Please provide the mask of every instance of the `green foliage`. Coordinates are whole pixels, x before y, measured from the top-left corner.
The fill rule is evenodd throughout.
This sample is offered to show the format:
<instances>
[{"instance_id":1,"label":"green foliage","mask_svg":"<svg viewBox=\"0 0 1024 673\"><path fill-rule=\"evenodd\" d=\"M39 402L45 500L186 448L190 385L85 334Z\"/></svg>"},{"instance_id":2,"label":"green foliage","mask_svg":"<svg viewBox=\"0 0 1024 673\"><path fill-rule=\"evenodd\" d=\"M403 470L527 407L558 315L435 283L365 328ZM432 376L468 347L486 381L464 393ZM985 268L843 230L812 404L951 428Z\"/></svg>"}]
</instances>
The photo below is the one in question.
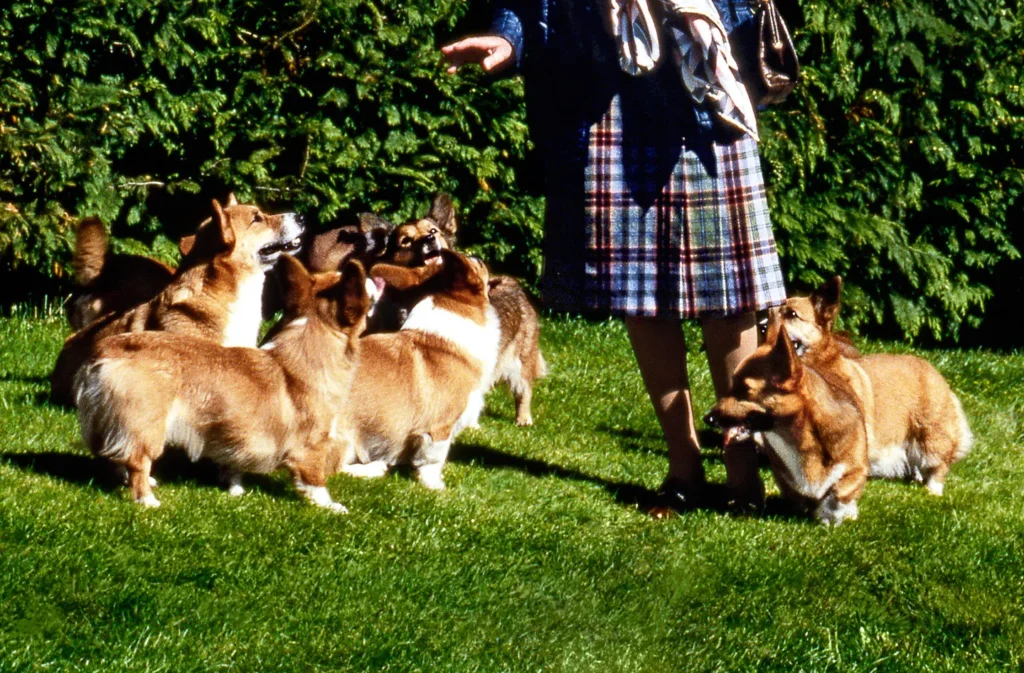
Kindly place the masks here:
<instances>
[{"instance_id":1,"label":"green foliage","mask_svg":"<svg viewBox=\"0 0 1024 673\"><path fill-rule=\"evenodd\" d=\"M525 153L526 133L519 81L484 82L478 74L454 77L444 74L438 47L468 6L458 0L412 3L399 1L347 0L267 2L260 0L161 2L133 0L127 2L17 3L0 11L0 174L0 272L30 266L64 274L69 256L69 228L77 216L93 213L117 225L116 234L152 244L162 232L178 236L209 212L209 198L234 189L243 200L304 212L325 227L350 210L373 210L399 220L424 211L430 197L440 189L453 193L462 209L466 243L531 278L537 275L539 263L539 203L515 187L515 172ZM182 208L166 203L201 201L205 210L187 222L172 221Z\"/></svg>"},{"instance_id":2,"label":"green foliage","mask_svg":"<svg viewBox=\"0 0 1024 673\"><path fill-rule=\"evenodd\" d=\"M847 280L846 322L854 326L870 322L894 325L910 337L927 327L936 337L955 336L963 323L974 324L996 281L991 272L998 261L1017 258L1009 222L1024 213L1024 168L1017 157L1024 140L1024 3L999 0L957 0L941 3L911 0L871 3L843 0L803 3L792 11L804 77L792 99L762 115L763 153L774 221L793 286L811 286L838 272Z\"/></svg>"},{"instance_id":3,"label":"green foliage","mask_svg":"<svg viewBox=\"0 0 1024 673\"><path fill-rule=\"evenodd\" d=\"M209 213L209 199L232 191L272 209L297 209L325 228L349 211L374 210L395 220L422 213L434 191L453 192L463 212L463 242L499 267L533 281L539 272L543 201L530 189L521 81L489 81L469 68L455 78L444 73L437 47L458 31L480 29L463 0L195 0L179 2L72 2L15 2L0 10L0 274L30 268L58 276L66 274L70 224L80 215L95 214L114 224L122 247L173 256L173 241ZM847 326L883 325L913 338L923 329L940 338L955 336L963 324L975 324L999 279L992 273L1018 257L1008 223L1024 214L1024 172L1014 156L1024 140L1024 5L1014 0L959 0L936 4L922 0L806 2L799 6L779 0L794 29L805 77L789 101L762 113L763 152L773 215L792 290L801 291L838 272L847 279Z\"/></svg>"}]
</instances>

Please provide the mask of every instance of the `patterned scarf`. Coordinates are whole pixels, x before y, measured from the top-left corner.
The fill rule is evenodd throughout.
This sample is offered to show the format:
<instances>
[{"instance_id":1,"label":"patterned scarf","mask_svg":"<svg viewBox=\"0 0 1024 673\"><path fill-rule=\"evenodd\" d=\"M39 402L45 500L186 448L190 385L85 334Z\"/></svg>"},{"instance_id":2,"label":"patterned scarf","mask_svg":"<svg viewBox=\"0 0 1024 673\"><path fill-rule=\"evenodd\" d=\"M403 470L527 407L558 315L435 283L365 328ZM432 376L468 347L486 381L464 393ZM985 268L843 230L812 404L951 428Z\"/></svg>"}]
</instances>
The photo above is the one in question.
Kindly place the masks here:
<instances>
[{"instance_id":1,"label":"patterned scarf","mask_svg":"<svg viewBox=\"0 0 1024 673\"><path fill-rule=\"evenodd\" d=\"M711 0L655 0L659 5L669 29L673 59L685 86L696 104L708 106L720 120L759 140L754 109L746 90L738 79L738 67L732 55L726 32L718 12ZM619 49L621 69L632 75L642 75L654 69L661 57L659 27L650 10L647 0L609 0L611 24Z\"/></svg>"}]
</instances>

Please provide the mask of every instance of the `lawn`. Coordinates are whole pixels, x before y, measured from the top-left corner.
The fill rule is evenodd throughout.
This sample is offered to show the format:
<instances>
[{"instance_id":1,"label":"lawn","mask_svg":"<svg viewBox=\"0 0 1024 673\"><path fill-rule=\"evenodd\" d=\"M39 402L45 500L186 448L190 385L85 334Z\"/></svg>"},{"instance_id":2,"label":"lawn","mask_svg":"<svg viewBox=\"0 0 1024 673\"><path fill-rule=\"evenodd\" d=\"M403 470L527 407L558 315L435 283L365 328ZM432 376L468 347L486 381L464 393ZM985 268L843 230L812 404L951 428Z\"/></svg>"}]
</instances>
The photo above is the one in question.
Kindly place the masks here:
<instances>
[{"instance_id":1,"label":"lawn","mask_svg":"<svg viewBox=\"0 0 1024 673\"><path fill-rule=\"evenodd\" d=\"M1024 661L1024 356L973 350L919 351L952 380L978 436L974 452L954 468L942 499L904 483L871 482L862 498L860 519L833 529L790 515L776 497L763 517L736 517L711 508L661 520L647 514L667 464L664 447L620 323L549 318L544 323L543 346L552 371L535 392L534 428L516 428L512 400L504 389L491 392L481 428L461 434L446 470L447 492L429 493L404 472L373 481L334 476L329 489L352 513L336 516L302 503L284 474L249 478L250 493L235 500L215 486L212 469L169 456L157 472L162 508L145 511L99 470L79 440L75 415L46 403L47 375L66 329L62 318L22 312L0 323L0 671L639 671L1019 671ZM690 332L697 408L709 408L712 391L695 332ZM709 446L704 460L711 482L725 481L719 453ZM861 343L865 350L896 350L893 344Z\"/></svg>"}]
</instances>

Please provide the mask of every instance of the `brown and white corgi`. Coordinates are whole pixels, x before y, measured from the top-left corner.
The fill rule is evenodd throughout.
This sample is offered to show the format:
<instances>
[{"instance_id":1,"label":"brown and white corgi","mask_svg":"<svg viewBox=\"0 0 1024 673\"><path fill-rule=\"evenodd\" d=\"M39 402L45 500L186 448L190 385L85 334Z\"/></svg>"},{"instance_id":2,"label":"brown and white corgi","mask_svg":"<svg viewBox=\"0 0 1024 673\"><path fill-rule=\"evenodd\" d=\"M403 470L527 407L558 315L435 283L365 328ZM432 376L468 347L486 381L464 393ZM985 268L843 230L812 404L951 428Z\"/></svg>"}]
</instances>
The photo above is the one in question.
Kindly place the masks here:
<instances>
[{"instance_id":1,"label":"brown and white corgi","mask_svg":"<svg viewBox=\"0 0 1024 673\"><path fill-rule=\"evenodd\" d=\"M352 452L346 458L343 471L356 476L372 477L383 476L393 464L408 463L414 467L418 480L429 489L445 488L442 472L452 441L463 428L475 424L483 406L483 397L488 388L496 360L500 336L498 320L487 298L488 272L483 264L445 248L440 255L440 264L412 268L378 263L370 273L413 305L400 331L367 335L361 339L360 354L349 397L353 431Z\"/></svg>"},{"instance_id":2,"label":"brown and white corgi","mask_svg":"<svg viewBox=\"0 0 1024 673\"><path fill-rule=\"evenodd\" d=\"M838 276L828 281L808 297L791 297L781 311L783 323L805 361L820 369L827 369L856 380L854 391L862 398L869 427L868 444L871 477L912 480L924 483L931 494L942 495L946 478L952 464L966 456L973 443L973 436L961 404L943 376L926 360L912 355L872 354L863 356L832 330L840 308L841 280Z\"/></svg>"},{"instance_id":3,"label":"brown and white corgi","mask_svg":"<svg viewBox=\"0 0 1024 673\"><path fill-rule=\"evenodd\" d=\"M302 229L298 216L292 213L268 215L255 206L238 204L232 197L224 208L214 200L215 218L200 226L194 238L183 241L183 249L187 251L171 281L156 297L135 307L101 316L66 340L51 376L51 398L58 403L71 404L71 383L75 373L101 339L120 333L147 330L161 330L203 338L225 346L256 346L262 318L262 296L265 274L282 253L296 250Z\"/></svg>"},{"instance_id":4,"label":"brown and white corgi","mask_svg":"<svg viewBox=\"0 0 1024 673\"><path fill-rule=\"evenodd\" d=\"M858 516L858 502L868 475L867 439L861 402L844 378L819 371L799 359L787 332L776 323L765 343L739 365L734 375L732 389L710 411L705 420L724 429L725 445L752 439L768 456L773 475L783 495L812 512L823 523L835 525Z\"/></svg>"},{"instance_id":5,"label":"brown and white corgi","mask_svg":"<svg viewBox=\"0 0 1024 673\"><path fill-rule=\"evenodd\" d=\"M79 222L75 231L75 246L72 258L72 265L77 285L66 307L68 320L74 330L78 331L98 317L109 312L126 310L151 299L164 289L173 277L174 269L158 260L139 255L117 254L110 251L105 227L97 217L86 217Z\"/></svg>"},{"instance_id":6,"label":"brown and white corgi","mask_svg":"<svg viewBox=\"0 0 1024 673\"><path fill-rule=\"evenodd\" d=\"M492 276L489 283L489 299L498 317L501 333L499 354L491 385L502 382L508 386L515 400L517 426L533 425L531 405L534 382L547 375L547 366L539 347L539 316L518 280L508 276ZM382 261L409 267L429 265L440 262L441 249L454 249L458 226L455 208L450 196L443 193L436 196L426 217L400 225L392 231ZM379 305L374 321L376 332L397 329L404 319L409 308L387 292Z\"/></svg>"},{"instance_id":7,"label":"brown and white corgi","mask_svg":"<svg viewBox=\"0 0 1024 673\"><path fill-rule=\"evenodd\" d=\"M310 276L299 262L287 255L281 261L287 294L283 326L262 349L224 346L188 335L165 332L143 332L114 335L97 344L94 357L80 369L73 383L82 435L93 453L126 468L132 499L151 508L160 504L151 490L150 467L168 445L182 447L193 461L207 456L232 472L270 472L282 467L288 468L299 491L312 503L340 512L346 509L332 500L326 488L326 478L337 471L350 449L345 443L349 388L369 302L362 265L354 261L342 271Z\"/></svg>"}]
</instances>

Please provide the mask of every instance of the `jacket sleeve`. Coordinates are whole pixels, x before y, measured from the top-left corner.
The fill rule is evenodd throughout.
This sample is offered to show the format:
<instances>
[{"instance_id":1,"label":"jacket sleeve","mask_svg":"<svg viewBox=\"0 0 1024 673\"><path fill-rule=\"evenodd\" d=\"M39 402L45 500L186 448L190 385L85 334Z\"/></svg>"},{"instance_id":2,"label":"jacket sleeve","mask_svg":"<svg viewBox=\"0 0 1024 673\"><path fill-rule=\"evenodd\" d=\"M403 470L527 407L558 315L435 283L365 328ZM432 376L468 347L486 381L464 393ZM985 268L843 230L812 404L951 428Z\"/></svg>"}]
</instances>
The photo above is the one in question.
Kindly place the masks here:
<instances>
[{"instance_id":1,"label":"jacket sleeve","mask_svg":"<svg viewBox=\"0 0 1024 673\"><path fill-rule=\"evenodd\" d=\"M490 28L489 34L497 35L504 38L512 45L514 53L514 66L502 74L509 74L522 68L525 46L522 2L515 0L504 0L496 5Z\"/></svg>"}]
</instances>

